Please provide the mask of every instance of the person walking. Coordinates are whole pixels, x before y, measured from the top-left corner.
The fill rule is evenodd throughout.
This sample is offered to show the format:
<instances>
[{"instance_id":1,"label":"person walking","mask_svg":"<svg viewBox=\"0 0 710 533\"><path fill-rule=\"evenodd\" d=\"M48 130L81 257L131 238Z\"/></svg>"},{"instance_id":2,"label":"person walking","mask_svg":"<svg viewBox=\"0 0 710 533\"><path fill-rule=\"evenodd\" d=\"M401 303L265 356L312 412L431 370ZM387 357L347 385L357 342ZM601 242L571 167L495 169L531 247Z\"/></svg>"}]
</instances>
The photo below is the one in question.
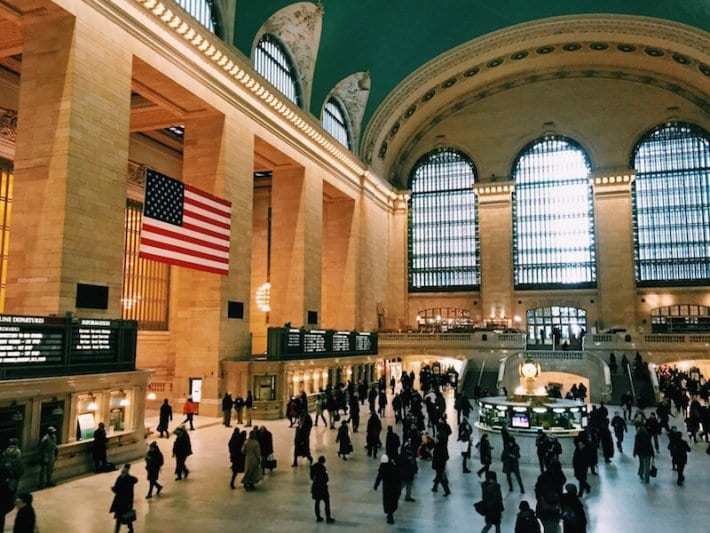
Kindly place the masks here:
<instances>
[{"instance_id":1,"label":"person walking","mask_svg":"<svg viewBox=\"0 0 710 533\"><path fill-rule=\"evenodd\" d=\"M501 488L497 481L497 476L495 472L491 471L486 471L486 479L481 483L483 508L484 511L485 525L481 532L482 533L488 532L492 526L495 526L495 533L501 533L501 528L502 513L504 509Z\"/></svg>"},{"instance_id":2,"label":"person walking","mask_svg":"<svg viewBox=\"0 0 710 533\"><path fill-rule=\"evenodd\" d=\"M560 464L558 460L553 460L546 466L546 470L538 477L535 487L535 492L537 501L536 508L536 515L542 522L545 533L559 533L560 529L559 525L561 509L560 504L563 488L567 480L563 472Z\"/></svg>"},{"instance_id":3,"label":"person walking","mask_svg":"<svg viewBox=\"0 0 710 533\"><path fill-rule=\"evenodd\" d=\"M261 467L261 450L254 430L253 429L242 448L244 455L245 464L244 471L244 475L241 481L246 491L254 490L256 485L263 477L263 473Z\"/></svg>"},{"instance_id":4,"label":"person walking","mask_svg":"<svg viewBox=\"0 0 710 533\"><path fill-rule=\"evenodd\" d=\"M176 465L175 470L176 480L182 480L184 474L184 479L188 479L189 471L186 466L186 459L192 454L191 441L188 433L184 425L182 425L173 430L176 437L173 447L173 456L176 460Z\"/></svg>"},{"instance_id":5,"label":"person walking","mask_svg":"<svg viewBox=\"0 0 710 533\"><path fill-rule=\"evenodd\" d=\"M582 496L585 490L591 494L591 487L587 481L590 464L590 455L589 450L591 447L586 431L582 430L574 440L574 450L572 463L575 477L579 483L579 497Z\"/></svg>"},{"instance_id":6,"label":"person walking","mask_svg":"<svg viewBox=\"0 0 710 533\"><path fill-rule=\"evenodd\" d=\"M169 405L168 399L164 399L164 401L160 408L159 417L159 423L157 428L161 437L169 438L169 424L173 419L173 413L172 406Z\"/></svg>"},{"instance_id":7,"label":"person walking","mask_svg":"<svg viewBox=\"0 0 710 533\"><path fill-rule=\"evenodd\" d=\"M519 469L520 449L519 445L516 442L514 437L510 437L510 439L503 450L501 457L503 471L506 475L509 487L509 492L513 491L512 479L511 474L514 474L517 480L521 493L521 495L525 493Z\"/></svg>"},{"instance_id":8,"label":"person walking","mask_svg":"<svg viewBox=\"0 0 710 533\"><path fill-rule=\"evenodd\" d=\"M56 485L52 480L53 469L58 453L58 449L56 435L56 430L53 426L49 426L45 434L40 441L38 449L40 466L39 481L39 487L43 488L48 486L52 487Z\"/></svg>"},{"instance_id":9,"label":"person walking","mask_svg":"<svg viewBox=\"0 0 710 533\"><path fill-rule=\"evenodd\" d=\"M230 392L225 392L225 393L222 399L223 425L226 427L231 427L231 413L233 406L233 400Z\"/></svg>"},{"instance_id":10,"label":"person walking","mask_svg":"<svg viewBox=\"0 0 710 533\"><path fill-rule=\"evenodd\" d=\"M253 402L253 398L252 391L248 390L247 396L244 403L244 408L246 411L246 427L251 427L252 423L252 416L254 407Z\"/></svg>"},{"instance_id":11,"label":"person walking","mask_svg":"<svg viewBox=\"0 0 710 533\"><path fill-rule=\"evenodd\" d=\"M440 436L434 447L432 462L432 468L436 473L433 484L432 492L437 492L439 483L444 489L444 497L448 497L451 493L446 472L446 464L449 458L447 447L446 440Z\"/></svg>"},{"instance_id":12,"label":"person walking","mask_svg":"<svg viewBox=\"0 0 710 533\"><path fill-rule=\"evenodd\" d=\"M336 441L339 445L338 453L338 457L341 457L345 462L347 459L347 455L353 452L353 448L348 429L347 422L343 419L337 433Z\"/></svg>"},{"instance_id":13,"label":"person walking","mask_svg":"<svg viewBox=\"0 0 710 533\"><path fill-rule=\"evenodd\" d=\"M107 444L108 440L106 434L104 422L100 422L93 435L92 455L95 468L95 473L103 472L107 464Z\"/></svg>"},{"instance_id":14,"label":"person walking","mask_svg":"<svg viewBox=\"0 0 710 533\"><path fill-rule=\"evenodd\" d=\"M311 494L314 501L314 508L317 522L323 522L320 510L320 503L324 501L326 520L327 523L334 523L335 519L331 515L330 499L328 487L329 478L325 464L326 460L324 456L320 456L315 464L310 467L310 478L312 482L311 489Z\"/></svg>"},{"instance_id":15,"label":"person walking","mask_svg":"<svg viewBox=\"0 0 710 533\"><path fill-rule=\"evenodd\" d=\"M405 489L405 496L404 501L411 502L417 501L412 497L411 493L415 476L418 470L415 451L411 441L407 440L402 448L402 451L396 464L398 468L398 472L402 483Z\"/></svg>"},{"instance_id":16,"label":"person walking","mask_svg":"<svg viewBox=\"0 0 710 533\"><path fill-rule=\"evenodd\" d=\"M33 497L30 493L20 493L15 503L17 511L13 528L13 533L36 533L36 514L32 505Z\"/></svg>"},{"instance_id":17,"label":"person walking","mask_svg":"<svg viewBox=\"0 0 710 533\"><path fill-rule=\"evenodd\" d=\"M398 503L401 491L401 487L399 475L394 465L386 454L382 454L381 460L374 486L374 490L377 490L381 482L382 483L383 507L384 512L387 516L386 522L390 524L395 524L394 515L398 507Z\"/></svg>"},{"instance_id":18,"label":"person walking","mask_svg":"<svg viewBox=\"0 0 710 533\"><path fill-rule=\"evenodd\" d=\"M645 427L646 426L639 426L635 439L633 454L634 457L639 457L639 462L638 475L642 478L643 482L648 484L650 480L650 471L652 462L655 456L651 437Z\"/></svg>"},{"instance_id":19,"label":"person walking","mask_svg":"<svg viewBox=\"0 0 710 533\"><path fill-rule=\"evenodd\" d=\"M476 448L478 448L480 456L480 460L482 467L477 471L477 475L480 477L483 472L488 473L492 460L492 448L488 439L488 435L484 433L479 441L476 445Z\"/></svg>"},{"instance_id":20,"label":"person walking","mask_svg":"<svg viewBox=\"0 0 710 533\"><path fill-rule=\"evenodd\" d=\"M560 502L561 510L561 516L563 523L563 533L586 533L587 520L583 505L580 499L577 495L577 487L570 483L565 486L566 492L562 494Z\"/></svg>"},{"instance_id":21,"label":"person walking","mask_svg":"<svg viewBox=\"0 0 710 533\"><path fill-rule=\"evenodd\" d=\"M193 420L194 416L197 412L197 404L193 401L192 397L188 397L183 407L183 413L186 417L181 424L183 425L189 423L191 431L195 429Z\"/></svg>"},{"instance_id":22,"label":"person walking","mask_svg":"<svg viewBox=\"0 0 710 533\"><path fill-rule=\"evenodd\" d=\"M689 443L682 438L682 434L679 432L674 432L668 446L674 465L675 463L677 474L677 485L682 486L685 480L684 471L688 458L688 454L691 450Z\"/></svg>"},{"instance_id":23,"label":"person walking","mask_svg":"<svg viewBox=\"0 0 710 533\"><path fill-rule=\"evenodd\" d=\"M115 533L118 533L122 525L126 525L129 532L134 532L133 523L136 518L134 507L134 488L138 481L136 477L130 475L130 464L125 464L122 469L112 489L114 496L109 512L114 514L115 522Z\"/></svg>"},{"instance_id":24,"label":"person walking","mask_svg":"<svg viewBox=\"0 0 710 533\"><path fill-rule=\"evenodd\" d=\"M533 512L527 500L522 500L519 504L519 511L516 520L514 533L540 533L540 525L534 511Z\"/></svg>"},{"instance_id":25,"label":"person walking","mask_svg":"<svg viewBox=\"0 0 710 533\"><path fill-rule=\"evenodd\" d=\"M622 417L618 411L616 411L614 416L611 421L611 424L613 428L616 440L616 446L619 452L623 453L622 445L623 443L624 435L628 430L626 422Z\"/></svg>"},{"instance_id":26,"label":"person walking","mask_svg":"<svg viewBox=\"0 0 710 533\"><path fill-rule=\"evenodd\" d=\"M18 439L13 437L9 439L9 445L2 453L0 457L0 532L4 530L6 515L14 508L16 497L15 499L20 480L24 472L24 465Z\"/></svg>"},{"instance_id":27,"label":"person walking","mask_svg":"<svg viewBox=\"0 0 710 533\"><path fill-rule=\"evenodd\" d=\"M307 413L305 416L299 419L294 436L294 454L292 467L298 467L298 462L297 461L299 457L306 457L311 465L314 462L310 450L310 434L312 427L312 419Z\"/></svg>"},{"instance_id":28,"label":"person walking","mask_svg":"<svg viewBox=\"0 0 710 533\"><path fill-rule=\"evenodd\" d=\"M157 441L151 441L148 451L145 457L145 466L147 473L147 479L149 483L149 487L146 499L151 499L152 497L153 488L156 487L156 495L160 495L163 487L158 481L161 469L164 464L164 457L158 445Z\"/></svg>"},{"instance_id":29,"label":"person walking","mask_svg":"<svg viewBox=\"0 0 710 533\"><path fill-rule=\"evenodd\" d=\"M232 475L230 481L230 489L236 489L234 482L238 474L244 472L244 464L245 460L243 451L242 450L247 438L247 434L246 431L235 428L228 444L228 448L230 457Z\"/></svg>"},{"instance_id":30,"label":"person walking","mask_svg":"<svg viewBox=\"0 0 710 533\"><path fill-rule=\"evenodd\" d=\"M547 454L549 447L549 439L542 429L537 430L535 445L536 443L536 451L538 459L541 474L545 469L545 457Z\"/></svg>"},{"instance_id":31,"label":"person walking","mask_svg":"<svg viewBox=\"0 0 710 533\"><path fill-rule=\"evenodd\" d=\"M368 456L375 458L377 457L377 449L381 446L380 435L382 428L382 424L380 419L375 411L371 411L370 417L367 422L366 441L366 445Z\"/></svg>"},{"instance_id":32,"label":"person walking","mask_svg":"<svg viewBox=\"0 0 710 533\"><path fill-rule=\"evenodd\" d=\"M471 439L473 432L472 427L467 418L463 417L458 429L458 437L457 441L460 442L461 449L463 473L470 473L467 463L471 456Z\"/></svg>"}]
</instances>

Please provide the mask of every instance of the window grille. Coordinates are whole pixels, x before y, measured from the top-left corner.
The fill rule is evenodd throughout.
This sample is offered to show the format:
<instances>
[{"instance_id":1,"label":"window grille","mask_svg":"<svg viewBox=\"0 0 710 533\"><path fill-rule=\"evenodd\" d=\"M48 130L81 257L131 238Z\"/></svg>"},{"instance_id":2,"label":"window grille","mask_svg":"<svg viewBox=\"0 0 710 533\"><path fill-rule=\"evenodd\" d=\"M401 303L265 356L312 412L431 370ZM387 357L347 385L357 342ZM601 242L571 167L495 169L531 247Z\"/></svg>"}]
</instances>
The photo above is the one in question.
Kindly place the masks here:
<instances>
[{"instance_id":1,"label":"window grille","mask_svg":"<svg viewBox=\"0 0 710 533\"><path fill-rule=\"evenodd\" d=\"M587 323L586 310L581 308L558 306L552 306L532 309L527 310L528 344L553 344L556 333L561 341L577 339L581 339L582 333L586 333Z\"/></svg>"},{"instance_id":2,"label":"window grille","mask_svg":"<svg viewBox=\"0 0 710 533\"><path fill-rule=\"evenodd\" d=\"M6 294L7 273L10 235L13 188L13 173L11 169L7 168L0 168L0 312L4 312L4 305ZM4 162L0 161L0 167Z\"/></svg>"},{"instance_id":3,"label":"window grille","mask_svg":"<svg viewBox=\"0 0 710 533\"><path fill-rule=\"evenodd\" d=\"M148 330L168 330L169 276L169 265L150 260L139 258L140 233L143 205L139 202L128 199L125 214L125 233L123 271L122 308L122 319L137 320L139 329Z\"/></svg>"},{"instance_id":4,"label":"window grille","mask_svg":"<svg viewBox=\"0 0 710 533\"><path fill-rule=\"evenodd\" d=\"M464 154L451 149L440 149L425 155L415 166L410 179L411 196L409 202L409 289L413 292L465 290L477 289L480 284L479 241L477 214L478 208L473 186L476 176L475 166Z\"/></svg>"},{"instance_id":5,"label":"window grille","mask_svg":"<svg viewBox=\"0 0 710 533\"><path fill-rule=\"evenodd\" d=\"M582 148L573 140L558 136L548 136L529 145L517 158L513 173L515 184L513 196L513 214L514 280L516 289L531 289L583 287L594 287L596 282L595 251L592 190L588 178L591 167L589 158Z\"/></svg>"},{"instance_id":6,"label":"window grille","mask_svg":"<svg viewBox=\"0 0 710 533\"><path fill-rule=\"evenodd\" d=\"M224 38L223 31L223 26L219 11L215 4L215 0L176 0L176 3L186 11L205 27L220 38Z\"/></svg>"},{"instance_id":7,"label":"window grille","mask_svg":"<svg viewBox=\"0 0 710 533\"><path fill-rule=\"evenodd\" d=\"M265 34L257 44L254 54L254 66L257 71L289 100L302 108L302 96L296 68L290 57L284 44L271 34Z\"/></svg>"},{"instance_id":8,"label":"window grille","mask_svg":"<svg viewBox=\"0 0 710 533\"><path fill-rule=\"evenodd\" d=\"M644 136L634 151L632 165L637 173L632 190L636 279L639 286L690 285L706 285L710 280L710 139L706 131L688 124L672 123L657 127Z\"/></svg>"},{"instance_id":9,"label":"window grille","mask_svg":"<svg viewBox=\"0 0 710 533\"><path fill-rule=\"evenodd\" d=\"M349 122L347 118L347 114L342 104L334 98L330 96L324 107L322 121L323 128L337 140L341 144L347 148L351 149Z\"/></svg>"}]
</instances>

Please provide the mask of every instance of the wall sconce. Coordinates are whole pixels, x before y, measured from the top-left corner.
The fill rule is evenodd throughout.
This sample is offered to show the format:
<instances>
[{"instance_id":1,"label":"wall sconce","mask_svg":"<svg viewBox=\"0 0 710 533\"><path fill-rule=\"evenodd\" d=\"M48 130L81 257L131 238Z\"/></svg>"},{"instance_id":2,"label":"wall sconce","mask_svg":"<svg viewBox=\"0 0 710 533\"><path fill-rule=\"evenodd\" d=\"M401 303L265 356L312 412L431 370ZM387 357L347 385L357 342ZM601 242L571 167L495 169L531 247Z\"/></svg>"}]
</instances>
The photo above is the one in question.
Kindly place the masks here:
<instances>
[{"instance_id":1,"label":"wall sconce","mask_svg":"<svg viewBox=\"0 0 710 533\"><path fill-rule=\"evenodd\" d=\"M149 392L147 395L147 400L155 400L156 398L156 394L153 392Z\"/></svg>"},{"instance_id":2,"label":"wall sconce","mask_svg":"<svg viewBox=\"0 0 710 533\"><path fill-rule=\"evenodd\" d=\"M119 405L122 407L126 407L130 405L130 401L127 397L126 393L122 390L121 389L120 393L122 396L121 400L119 401Z\"/></svg>"},{"instance_id":3,"label":"wall sconce","mask_svg":"<svg viewBox=\"0 0 710 533\"><path fill-rule=\"evenodd\" d=\"M64 414L64 412L61 406L58 402L58 401L57 397L53 397L53 402L57 402L54 408L52 409L51 414L54 416L60 416Z\"/></svg>"},{"instance_id":4,"label":"wall sconce","mask_svg":"<svg viewBox=\"0 0 710 533\"><path fill-rule=\"evenodd\" d=\"M257 288L255 296L256 304L259 310L267 313L271 311L270 302L270 293L271 285L268 281Z\"/></svg>"},{"instance_id":5,"label":"wall sconce","mask_svg":"<svg viewBox=\"0 0 710 533\"><path fill-rule=\"evenodd\" d=\"M16 400L12 402L12 407L16 408L17 409L11 416L11 420L14 422L20 422L24 420L24 416L23 411L18 408Z\"/></svg>"},{"instance_id":6,"label":"wall sconce","mask_svg":"<svg viewBox=\"0 0 710 533\"><path fill-rule=\"evenodd\" d=\"M92 392L89 392L89 398L90 400L87 406L87 410L90 411L96 411L98 410L98 406L96 400L96 399Z\"/></svg>"},{"instance_id":7,"label":"wall sconce","mask_svg":"<svg viewBox=\"0 0 710 533\"><path fill-rule=\"evenodd\" d=\"M327 380L329 375L327 370L323 370L321 374L321 376L323 380Z\"/></svg>"}]
</instances>

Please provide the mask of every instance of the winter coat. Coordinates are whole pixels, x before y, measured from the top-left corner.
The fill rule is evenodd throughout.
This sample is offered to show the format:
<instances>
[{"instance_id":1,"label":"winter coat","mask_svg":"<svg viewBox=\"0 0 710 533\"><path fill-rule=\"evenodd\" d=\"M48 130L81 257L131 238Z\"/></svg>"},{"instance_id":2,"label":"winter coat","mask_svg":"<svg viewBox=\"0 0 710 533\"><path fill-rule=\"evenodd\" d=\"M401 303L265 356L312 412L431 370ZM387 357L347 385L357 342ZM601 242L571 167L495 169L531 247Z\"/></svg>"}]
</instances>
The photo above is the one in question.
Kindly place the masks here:
<instances>
[{"instance_id":1,"label":"winter coat","mask_svg":"<svg viewBox=\"0 0 710 533\"><path fill-rule=\"evenodd\" d=\"M481 483L482 493L482 500L484 503L486 524L487 523L495 524L501 522L502 512L504 509L500 485L497 482L488 480Z\"/></svg>"},{"instance_id":2,"label":"winter coat","mask_svg":"<svg viewBox=\"0 0 710 533\"><path fill-rule=\"evenodd\" d=\"M329 498L328 483L329 479L325 465L325 464L319 462L312 465L310 469L310 479L312 480L311 493L313 500L321 500Z\"/></svg>"},{"instance_id":3,"label":"winter coat","mask_svg":"<svg viewBox=\"0 0 710 533\"><path fill-rule=\"evenodd\" d=\"M244 471L244 475L242 481L243 484L253 484L259 481L263 478L263 473L261 467L261 453L258 441L255 438L251 437L247 439L242 448L245 460Z\"/></svg>"},{"instance_id":4,"label":"winter coat","mask_svg":"<svg viewBox=\"0 0 710 533\"><path fill-rule=\"evenodd\" d=\"M145 457L147 476L147 480L158 481L160 470L164 463L164 456L158 447L151 447L148 451Z\"/></svg>"},{"instance_id":5,"label":"winter coat","mask_svg":"<svg viewBox=\"0 0 710 533\"><path fill-rule=\"evenodd\" d=\"M133 509L134 499L134 487L138 481L137 478L129 474L125 475L120 474L111 490L115 493L109 512L114 513L115 518L120 518L124 513Z\"/></svg>"},{"instance_id":6,"label":"winter coat","mask_svg":"<svg viewBox=\"0 0 710 533\"><path fill-rule=\"evenodd\" d=\"M347 425L341 425L338 430L336 438L336 443L339 443L338 453L345 455L352 453L352 449L353 449Z\"/></svg>"},{"instance_id":7,"label":"winter coat","mask_svg":"<svg viewBox=\"0 0 710 533\"><path fill-rule=\"evenodd\" d=\"M382 482L383 505L383 509L386 514L392 514L398 509L398 503L401 491L401 484L399 474L395 466L391 461L387 463L381 463L379 467L377 476L374 487L375 491Z\"/></svg>"},{"instance_id":8,"label":"winter coat","mask_svg":"<svg viewBox=\"0 0 710 533\"><path fill-rule=\"evenodd\" d=\"M244 472L245 464L245 458L242 449L246 440L246 432L235 430L232 435L228 444L232 471L235 473L239 473Z\"/></svg>"}]
</instances>

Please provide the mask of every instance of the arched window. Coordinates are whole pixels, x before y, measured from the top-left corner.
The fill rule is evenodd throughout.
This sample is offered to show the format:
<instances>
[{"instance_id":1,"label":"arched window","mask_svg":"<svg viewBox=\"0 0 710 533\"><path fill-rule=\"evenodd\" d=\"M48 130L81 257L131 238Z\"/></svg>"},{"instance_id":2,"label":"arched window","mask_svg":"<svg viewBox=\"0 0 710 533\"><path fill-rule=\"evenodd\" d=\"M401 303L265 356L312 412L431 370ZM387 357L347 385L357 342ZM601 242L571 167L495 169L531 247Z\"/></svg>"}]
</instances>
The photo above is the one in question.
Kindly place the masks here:
<instances>
[{"instance_id":1,"label":"arched window","mask_svg":"<svg viewBox=\"0 0 710 533\"><path fill-rule=\"evenodd\" d=\"M636 277L638 285L647 286L707 284L710 279L710 165L710 136L703 129L688 124L672 123L654 128L641 139L633 153L632 164L637 173L632 189Z\"/></svg>"},{"instance_id":2,"label":"arched window","mask_svg":"<svg viewBox=\"0 0 710 533\"><path fill-rule=\"evenodd\" d=\"M473 188L476 176L475 166L465 155L452 149L441 149L429 153L420 159L413 169L410 179L411 196L409 206L409 290L414 291L469 290L479 287L480 282L479 250L477 214L477 201Z\"/></svg>"},{"instance_id":3,"label":"arched window","mask_svg":"<svg viewBox=\"0 0 710 533\"><path fill-rule=\"evenodd\" d=\"M335 97L329 97L323 108L322 121L323 128L341 144L350 150L352 148L351 139L351 129L347 114L342 104Z\"/></svg>"},{"instance_id":4,"label":"arched window","mask_svg":"<svg viewBox=\"0 0 710 533\"><path fill-rule=\"evenodd\" d=\"M270 34L264 34L257 44L254 53L254 68L287 98L302 108L302 93L297 70L284 44L277 38Z\"/></svg>"},{"instance_id":5,"label":"arched window","mask_svg":"<svg viewBox=\"0 0 710 533\"><path fill-rule=\"evenodd\" d=\"M223 28L223 24L221 14L215 0L176 0L176 3L185 10L213 33L219 37L224 39Z\"/></svg>"},{"instance_id":6,"label":"arched window","mask_svg":"<svg viewBox=\"0 0 710 533\"><path fill-rule=\"evenodd\" d=\"M547 136L532 143L520 153L514 166L513 175L515 186L513 197L514 234L513 239L515 288L522 289L585 287L594 287L596 280L592 190L588 178L591 168L589 158L581 146L571 139L559 136Z\"/></svg>"}]
</instances>

